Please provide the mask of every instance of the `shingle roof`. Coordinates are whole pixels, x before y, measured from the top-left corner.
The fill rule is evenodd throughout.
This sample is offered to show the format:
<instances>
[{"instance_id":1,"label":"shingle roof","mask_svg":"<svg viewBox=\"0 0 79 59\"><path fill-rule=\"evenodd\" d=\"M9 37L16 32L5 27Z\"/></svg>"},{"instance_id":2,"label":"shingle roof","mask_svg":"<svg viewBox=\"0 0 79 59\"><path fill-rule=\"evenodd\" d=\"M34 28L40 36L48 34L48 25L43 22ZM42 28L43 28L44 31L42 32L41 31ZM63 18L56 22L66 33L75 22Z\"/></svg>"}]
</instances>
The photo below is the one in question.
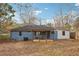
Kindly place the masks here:
<instances>
[{"instance_id":1,"label":"shingle roof","mask_svg":"<svg viewBox=\"0 0 79 59\"><path fill-rule=\"evenodd\" d=\"M71 31L69 29L61 27L54 27L54 30L62 30Z\"/></svg>"},{"instance_id":2,"label":"shingle roof","mask_svg":"<svg viewBox=\"0 0 79 59\"><path fill-rule=\"evenodd\" d=\"M49 31L54 29L52 27L48 27L44 25L27 25L22 27L17 28L10 30L13 32L14 31L16 32L21 31L25 31L23 32L28 31Z\"/></svg>"}]
</instances>

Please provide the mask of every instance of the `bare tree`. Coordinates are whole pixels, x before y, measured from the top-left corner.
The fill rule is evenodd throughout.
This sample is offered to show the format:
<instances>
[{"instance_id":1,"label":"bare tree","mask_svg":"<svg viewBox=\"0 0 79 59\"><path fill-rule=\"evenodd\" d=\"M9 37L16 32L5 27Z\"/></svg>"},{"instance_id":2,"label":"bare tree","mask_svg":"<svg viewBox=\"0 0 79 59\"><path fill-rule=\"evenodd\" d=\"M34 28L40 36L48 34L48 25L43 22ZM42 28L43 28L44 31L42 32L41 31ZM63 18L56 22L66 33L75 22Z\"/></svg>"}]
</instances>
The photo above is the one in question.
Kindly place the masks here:
<instances>
[{"instance_id":1,"label":"bare tree","mask_svg":"<svg viewBox=\"0 0 79 59\"><path fill-rule=\"evenodd\" d=\"M37 19L38 18L34 15L34 11L37 10L31 6L33 5L28 3L23 3L21 4L16 4L19 10L19 14L20 18L23 22L25 24L34 24L34 23Z\"/></svg>"},{"instance_id":2,"label":"bare tree","mask_svg":"<svg viewBox=\"0 0 79 59\"><path fill-rule=\"evenodd\" d=\"M74 28L77 30L79 30L79 18L78 16L74 23Z\"/></svg>"},{"instance_id":3,"label":"bare tree","mask_svg":"<svg viewBox=\"0 0 79 59\"><path fill-rule=\"evenodd\" d=\"M72 26L73 28L74 18L78 15L76 14L71 10L65 14L64 15L62 10L60 10L59 13L59 15L55 15L57 16L53 17L55 22L55 27L60 27L71 30Z\"/></svg>"}]
</instances>

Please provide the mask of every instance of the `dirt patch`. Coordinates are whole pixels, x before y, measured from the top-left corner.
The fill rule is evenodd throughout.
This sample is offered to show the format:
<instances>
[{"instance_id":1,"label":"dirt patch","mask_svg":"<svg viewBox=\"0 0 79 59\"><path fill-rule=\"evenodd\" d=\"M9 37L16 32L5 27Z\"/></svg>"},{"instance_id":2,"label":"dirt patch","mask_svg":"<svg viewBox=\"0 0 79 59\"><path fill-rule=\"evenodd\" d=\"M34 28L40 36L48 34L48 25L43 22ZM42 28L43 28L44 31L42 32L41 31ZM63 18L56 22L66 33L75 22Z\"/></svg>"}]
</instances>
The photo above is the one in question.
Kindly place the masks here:
<instances>
[{"instance_id":1,"label":"dirt patch","mask_svg":"<svg viewBox=\"0 0 79 59\"><path fill-rule=\"evenodd\" d=\"M72 56L75 55L73 56L78 55L79 55L79 40L60 40L56 41L47 41L47 43L45 42L40 42L42 41L38 42L26 41L12 42L11 41L9 42L3 42L1 43L0 41L0 55L3 55L1 56L5 55L8 56L6 55L15 56L17 55L18 56L22 55L20 56L24 55L27 56L31 55L38 56L36 55L41 56L42 55L43 56L47 56L51 55L55 56L53 55L59 56L66 55L64 56L68 55Z\"/></svg>"}]
</instances>

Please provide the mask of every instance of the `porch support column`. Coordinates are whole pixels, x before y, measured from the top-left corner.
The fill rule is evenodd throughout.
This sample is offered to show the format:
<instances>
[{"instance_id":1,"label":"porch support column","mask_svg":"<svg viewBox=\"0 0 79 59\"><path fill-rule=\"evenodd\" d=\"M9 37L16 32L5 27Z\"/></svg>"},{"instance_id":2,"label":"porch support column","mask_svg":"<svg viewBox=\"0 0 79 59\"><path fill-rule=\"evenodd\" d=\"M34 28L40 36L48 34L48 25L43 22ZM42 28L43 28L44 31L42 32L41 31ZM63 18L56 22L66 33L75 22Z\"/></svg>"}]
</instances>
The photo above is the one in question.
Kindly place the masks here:
<instances>
[{"instance_id":1,"label":"porch support column","mask_svg":"<svg viewBox=\"0 0 79 59\"><path fill-rule=\"evenodd\" d=\"M34 39L34 33L35 32L31 31L33 34L33 36L32 43Z\"/></svg>"},{"instance_id":2,"label":"porch support column","mask_svg":"<svg viewBox=\"0 0 79 59\"><path fill-rule=\"evenodd\" d=\"M47 38L46 39L46 45L47 43ZM47 32L46 31L46 35L47 37Z\"/></svg>"},{"instance_id":3,"label":"porch support column","mask_svg":"<svg viewBox=\"0 0 79 59\"><path fill-rule=\"evenodd\" d=\"M39 37L38 35L39 43L40 41L40 37L39 39L40 35L40 33L38 33Z\"/></svg>"}]
</instances>

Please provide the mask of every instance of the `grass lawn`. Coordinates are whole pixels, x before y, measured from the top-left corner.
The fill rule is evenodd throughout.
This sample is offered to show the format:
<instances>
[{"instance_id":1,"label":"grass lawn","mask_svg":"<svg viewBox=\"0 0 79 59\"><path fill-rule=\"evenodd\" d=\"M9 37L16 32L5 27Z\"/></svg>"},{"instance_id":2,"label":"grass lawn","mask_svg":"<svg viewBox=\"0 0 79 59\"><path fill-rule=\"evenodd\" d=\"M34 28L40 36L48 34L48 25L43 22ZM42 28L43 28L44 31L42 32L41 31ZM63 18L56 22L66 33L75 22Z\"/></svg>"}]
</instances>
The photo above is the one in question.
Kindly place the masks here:
<instances>
[{"instance_id":1,"label":"grass lawn","mask_svg":"<svg viewBox=\"0 0 79 59\"><path fill-rule=\"evenodd\" d=\"M0 55L9 55L16 56L14 55L21 56L19 55L24 56L22 55L28 56L30 55L33 56L31 55L38 56L36 55L41 56L64 56L62 55L67 56L76 56L74 55L78 56L77 55L79 56L79 40L60 40L56 41L49 41L48 40L47 45L45 41L39 41L41 42L37 41L39 42L35 41L37 42L33 41L35 42L30 41L26 41L12 42L6 42L0 43Z\"/></svg>"}]
</instances>

